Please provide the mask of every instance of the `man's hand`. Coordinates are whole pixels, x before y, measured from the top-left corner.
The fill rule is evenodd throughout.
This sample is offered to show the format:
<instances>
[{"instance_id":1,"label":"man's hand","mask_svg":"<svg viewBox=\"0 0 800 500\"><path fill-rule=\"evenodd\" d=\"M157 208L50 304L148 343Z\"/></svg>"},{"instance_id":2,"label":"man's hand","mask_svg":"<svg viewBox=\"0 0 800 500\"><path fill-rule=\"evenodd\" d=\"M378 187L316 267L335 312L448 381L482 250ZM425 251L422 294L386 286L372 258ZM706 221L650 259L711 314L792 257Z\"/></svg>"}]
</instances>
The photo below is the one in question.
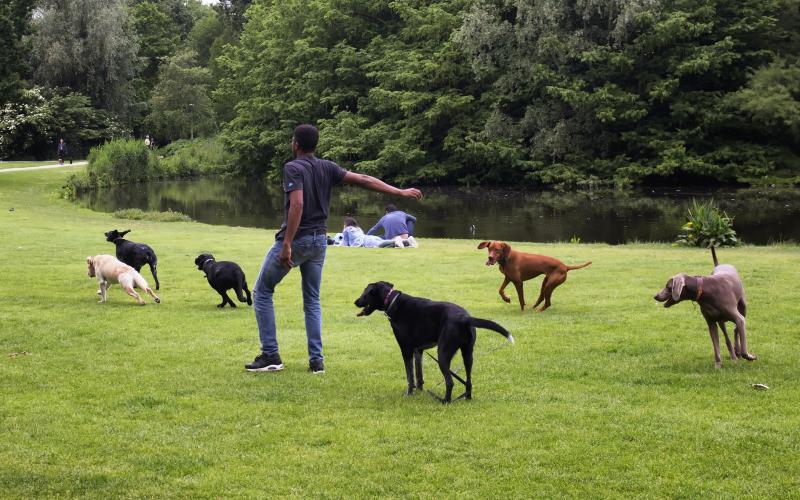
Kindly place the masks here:
<instances>
[{"instance_id":1,"label":"man's hand","mask_svg":"<svg viewBox=\"0 0 800 500\"><path fill-rule=\"evenodd\" d=\"M407 189L403 189L401 195L404 197L413 198L417 200L421 199L422 197L422 193L419 189L413 188L409 188Z\"/></svg>"},{"instance_id":2,"label":"man's hand","mask_svg":"<svg viewBox=\"0 0 800 500\"><path fill-rule=\"evenodd\" d=\"M279 260L282 265L290 269L294 266L292 259L292 253L291 244L284 241L279 256Z\"/></svg>"}]
</instances>

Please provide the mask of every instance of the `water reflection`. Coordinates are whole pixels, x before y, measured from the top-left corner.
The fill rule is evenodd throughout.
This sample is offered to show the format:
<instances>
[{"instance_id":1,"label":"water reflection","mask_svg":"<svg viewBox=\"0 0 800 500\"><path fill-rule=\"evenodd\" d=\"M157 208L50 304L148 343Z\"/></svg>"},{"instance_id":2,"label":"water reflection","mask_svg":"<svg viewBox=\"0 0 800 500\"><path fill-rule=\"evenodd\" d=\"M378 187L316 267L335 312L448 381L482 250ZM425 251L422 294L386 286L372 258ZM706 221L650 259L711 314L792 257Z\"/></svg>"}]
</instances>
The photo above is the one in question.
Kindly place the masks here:
<instances>
[{"instance_id":1,"label":"water reflection","mask_svg":"<svg viewBox=\"0 0 800 500\"><path fill-rule=\"evenodd\" d=\"M350 187L335 188L331 204L330 231L339 230L340 222L345 215L354 215L363 227L368 228L380 217L386 203L392 202L420 219L415 232L421 237L500 239L522 241L567 241L576 236L583 242L673 241L693 198L704 199L712 197L734 218L735 229L746 242L760 244L789 240L800 241L800 191L771 189L719 190L712 193L695 190L650 191L625 194L574 192L568 193L476 188L426 188L421 202L400 200ZM84 194L78 202L97 211L112 211L123 208L180 211L199 221L214 224L276 228L283 220L282 193L279 186L265 186L263 182L244 179L203 178L189 181L154 182L135 186L124 186Z\"/></svg>"}]
</instances>

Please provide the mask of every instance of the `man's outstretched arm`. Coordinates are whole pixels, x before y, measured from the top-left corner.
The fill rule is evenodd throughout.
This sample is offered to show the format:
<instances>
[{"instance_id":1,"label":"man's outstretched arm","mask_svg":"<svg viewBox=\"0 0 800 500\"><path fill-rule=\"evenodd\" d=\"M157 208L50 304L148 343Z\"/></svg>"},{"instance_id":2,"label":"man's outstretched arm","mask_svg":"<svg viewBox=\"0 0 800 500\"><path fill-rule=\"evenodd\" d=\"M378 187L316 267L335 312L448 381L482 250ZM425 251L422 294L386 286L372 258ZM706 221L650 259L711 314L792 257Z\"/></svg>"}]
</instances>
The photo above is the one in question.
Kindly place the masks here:
<instances>
[{"instance_id":1,"label":"man's outstretched arm","mask_svg":"<svg viewBox=\"0 0 800 500\"><path fill-rule=\"evenodd\" d=\"M401 189L388 184L374 177L365 174L361 174L348 171L342 179L343 183L356 185L369 190L397 196L413 198L419 200L422 196L421 190L415 188Z\"/></svg>"}]
</instances>

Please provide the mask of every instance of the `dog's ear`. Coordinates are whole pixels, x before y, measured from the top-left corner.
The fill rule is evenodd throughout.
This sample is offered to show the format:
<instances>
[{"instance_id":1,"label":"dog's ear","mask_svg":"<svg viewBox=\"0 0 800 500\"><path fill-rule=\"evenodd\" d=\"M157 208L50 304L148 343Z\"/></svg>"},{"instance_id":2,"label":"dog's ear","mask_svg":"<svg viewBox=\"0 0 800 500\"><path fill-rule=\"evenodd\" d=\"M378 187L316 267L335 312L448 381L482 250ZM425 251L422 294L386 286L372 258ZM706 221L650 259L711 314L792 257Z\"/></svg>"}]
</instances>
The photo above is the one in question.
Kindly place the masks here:
<instances>
[{"instance_id":1,"label":"dog's ear","mask_svg":"<svg viewBox=\"0 0 800 500\"><path fill-rule=\"evenodd\" d=\"M490 242L486 241L484 241L480 243L479 244L477 248L477 249L481 249L485 248L489 246Z\"/></svg>"},{"instance_id":2,"label":"dog's ear","mask_svg":"<svg viewBox=\"0 0 800 500\"><path fill-rule=\"evenodd\" d=\"M680 274L672 277L672 297L673 301L678 302L680 301L681 295L685 285L685 274Z\"/></svg>"},{"instance_id":3,"label":"dog's ear","mask_svg":"<svg viewBox=\"0 0 800 500\"><path fill-rule=\"evenodd\" d=\"M501 250L503 258L507 258L509 255L511 248L507 243L503 242L502 244L501 242Z\"/></svg>"},{"instance_id":4,"label":"dog's ear","mask_svg":"<svg viewBox=\"0 0 800 500\"><path fill-rule=\"evenodd\" d=\"M120 233L119 234L120 237L122 237L129 233L130 232L131 232L130 228L129 230L124 231Z\"/></svg>"},{"instance_id":5,"label":"dog's ear","mask_svg":"<svg viewBox=\"0 0 800 500\"><path fill-rule=\"evenodd\" d=\"M93 258L91 256L87 256L86 260L87 264L92 265L93 265Z\"/></svg>"}]
</instances>

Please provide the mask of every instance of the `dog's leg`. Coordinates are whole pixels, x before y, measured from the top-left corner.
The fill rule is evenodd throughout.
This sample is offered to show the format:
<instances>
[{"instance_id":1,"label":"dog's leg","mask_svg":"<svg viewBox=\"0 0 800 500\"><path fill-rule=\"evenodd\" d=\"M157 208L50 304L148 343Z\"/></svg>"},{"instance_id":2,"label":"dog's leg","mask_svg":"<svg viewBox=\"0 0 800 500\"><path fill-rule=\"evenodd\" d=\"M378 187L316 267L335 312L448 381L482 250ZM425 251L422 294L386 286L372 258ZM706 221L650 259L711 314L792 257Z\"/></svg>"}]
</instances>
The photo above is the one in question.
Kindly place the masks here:
<instances>
[{"instance_id":1,"label":"dog's leg","mask_svg":"<svg viewBox=\"0 0 800 500\"><path fill-rule=\"evenodd\" d=\"M723 333L725 338L726 345L728 349L731 360L737 360L737 354L729 338L725 325L724 321L718 322L719 327ZM734 340L736 341L736 337Z\"/></svg>"},{"instance_id":2,"label":"dog's leg","mask_svg":"<svg viewBox=\"0 0 800 500\"><path fill-rule=\"evenodd\" d=\"M533 305L532 308L534 309L539 306L540 303L544 300L546 287L548 281L549 275L545 275L541 285L540 294L536 301Z\"/></svg>"},{"instance_id":3,"label":"dog's leg","mask_svg":"<svg viewBox=\"0 0 800 500\"><path fill-rule=\"evenodd\" d=\"M465 391L459 398L463 396L467 399L472 399L472 388L471 373L473 361L473 351L474 345L468 345L461 347L462 356L464 364L466 376Z\"/></svg>"},{"instance_id":4,"label":"dog's leg","mask_svg":"<svg viewBox=\"0 0 800 500\"><path fill-rule=\"evenodd\" d=\"M125 292L127 294L136 299L139 305L145 305L144 301L134 289L135 279L128 273L124 273L119 275L119 283ZM143 287L139 287L143 289Z\"/></svg>"},{"instance_id":5,"label":"dog's leg","mask_svg":"<svg viewBox=\"0 0 800 500\"><path fill-rule=\"evenodd\" d=\"M155 263L151 260L149 260L148 263L155 282L156 287L156 291L160 289L160 284L157 275L157 264Z\"/></svg>"},{"instance_id":6,"label":"dog's leg","mask_svg":"<svg viewBox=\"0 0 800 500\"><path fill-rule=\"evenodd\" d=\"M445 404L450 403L452 398L452 392L454 384L450 366L451 362L457 348L458 347L444 346L440 344L438 347L438 361L440 369L445 380L446 391L445 396L442 401ZM440 340L445 335L444 331L440 336Z\"/></svg>"},{"instance_id":7,"label":"dog's leg","mask_svg":"<svg viewBox=\"0 0 800 500\"><path fill-rule=\"evenodd\" d=\"M713 321L706 318L714 352L715 362L715 368L721 368L721 361L719 343L718 331L716 322Z\"/></svg>"},{"instance_id":8,"label":"dog's leg","mask_svg":"<svg viewBox=\"0 0 800 500\"><path fill-rule=\"evenodd\" d=\"M220 295L222 299L222 303L217 306L217 307L222 308L227 304L229 304L232 308L236 308L237 307L230 298L225 290L217 290Z\"/></svg>"},{"instance_id":9,"label":"dog's leg","mask_svg":"<svg viewBox=\"0 0 800 500\"><path fill-rule=\"evenodd\" d=\"M546 287L545 292L545 302L543 306L537 310L540 312L542 312L551 306L551 297L554 290L557 287L565 281L566 281L567 275L566 273L562 273L555 275L548 278Z\"/></svg>"},{"instance_id":10,"label":"dog's leg","mask_svg":"<svg viewBox=\"0 0 800 500\"><path fill-rule=\"evenodd\" d=\"M740 356L749 361L753 361L759 358L755 355L750 354L747 347L746 332L745 317L737 312L736 317L736 322L735 335L739 337L740 347Z\"/></svg>"},{"instance_id":11,"label":"dog's leg","mask_svg":"<svg viewBox=\"0 0 800 500\"><path fill-rule=\"evenodd\" d=\"M242 280L239 280L234 288L234 291L237 298L240 302L247 302L247 299L243 293L242 286Z\"/></svg>"},{"instance_id":12,"label":"dog's leg","mask_svg":"<svg viewBox=\"0 0 800 500\"><path fill-rule=\"evenodd\" d=\"M511 302L511 300L505 293L505 289L510 282L510 280L506 277L504 277L504 280L499 289L499 293L501 297L504 302L509 303Z\"/></svg>"},{"instance_id":13,"label":"dog's leg","mask_svg":"<svg viewBox=\"0 0 800 500\"><path fill-rule=\"evenodd\" d=\"M245 280L243 280L242 283L242 288L246 295L246 301L248 305L252 305L252 302L251 293L249 289Z\"/></svg>"},{"instance_id":14,"label":"dog's leg","mask_svg":"<svg viewBox=\"0 0 800 500\"><path fill-rule=\"evenodd\" d=\"M407 390L405 394L408 396L412 395L414 390L414 384L413 365L414 351L403 351L402 354L406 373L407 381Z\"/></svg>"},{"instance_id":15,"label":"dog's leg","mask_svg":"<svg viewBox=\"0 0 800 500\"><path fill-rule=\"evenodd\" d=\"M515 287L517 292L520 305L522 311L524 311L525 304L524 295L524 291L523 282L521 281L514 281L513 283Z\"/></svg>"},{"instance_id":16,"label":"dog's leg","mask_svg":"<svg viewBox=\"0 0 800 500\"><path fill-rule=\"evenodd\" d=\"M153 290L148 287L144 289L146 290L145 291L154 299L155 303L160 304L161 300L160 299L153 291Z\"/></svg>"},{"instance_id":17,"label":"dog's leg","mask_svg":"<svg viewBox=\"0 0 800 500\"><path fill-rule=\"evenodd\" d=\"M106 300L106 293L107 285L105 281L106 280L99 280L99 289L98 293L100 297L99 303L104 303Z\"/></svg>"},{"instance_id":18,"label":"dog's leg","mask_svg":"<svg viewBox=\"0 0 800 500\"><path fill-rule=\"evenodd\" d=\"M415 387L419 390L423 390L424 381L423 379L422 354L421 350L415 350L413 355L415 367L416 383Z\"/></svg>"}]
</instances>

